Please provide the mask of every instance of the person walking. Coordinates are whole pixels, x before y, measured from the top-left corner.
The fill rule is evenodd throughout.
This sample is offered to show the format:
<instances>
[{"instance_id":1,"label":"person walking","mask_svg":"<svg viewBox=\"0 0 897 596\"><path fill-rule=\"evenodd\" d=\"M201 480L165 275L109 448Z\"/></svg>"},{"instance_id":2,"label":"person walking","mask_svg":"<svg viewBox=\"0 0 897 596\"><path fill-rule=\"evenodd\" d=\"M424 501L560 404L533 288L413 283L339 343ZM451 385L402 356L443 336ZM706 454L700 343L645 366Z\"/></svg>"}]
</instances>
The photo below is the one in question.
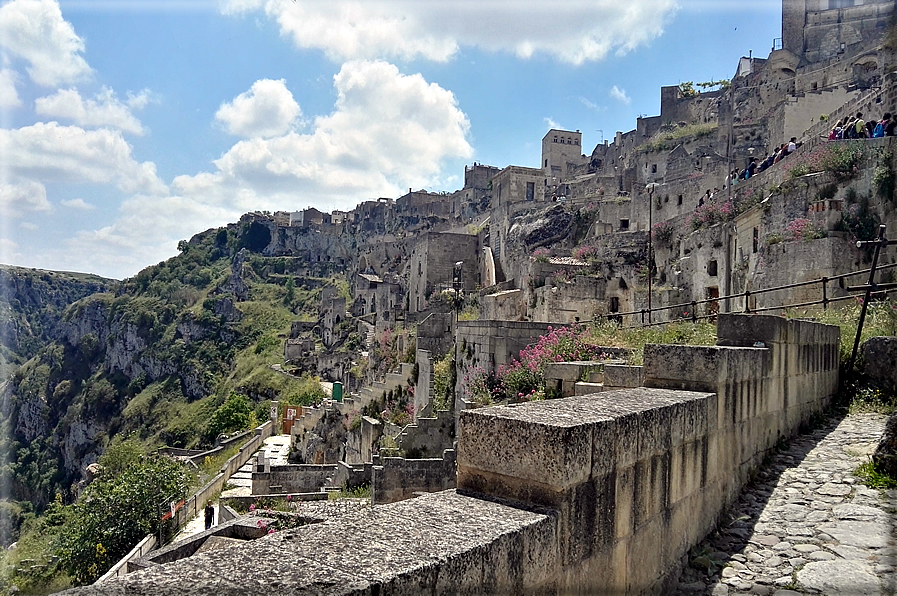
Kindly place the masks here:
<instances>
[{"instance_id":1,"label":"person walking","mask_svg":"<svg viewBox=\"0 0 897 596\"><path fill-rule=\"evenodd\" d=\"M205 530L209 530L213 524L214 518L214 508L211 501L210 499L204 509L205 523Z\"/></svg>"}]
</instances>

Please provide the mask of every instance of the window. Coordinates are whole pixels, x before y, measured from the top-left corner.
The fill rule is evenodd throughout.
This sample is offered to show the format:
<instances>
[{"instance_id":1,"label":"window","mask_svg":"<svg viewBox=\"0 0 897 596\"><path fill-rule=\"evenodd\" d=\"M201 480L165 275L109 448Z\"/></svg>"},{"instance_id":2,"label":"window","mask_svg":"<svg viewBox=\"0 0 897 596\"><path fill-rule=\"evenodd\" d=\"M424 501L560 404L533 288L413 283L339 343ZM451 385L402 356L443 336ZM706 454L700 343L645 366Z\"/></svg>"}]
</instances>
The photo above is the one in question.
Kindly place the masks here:
<instances>
[{"instance_id":1,"label":"window","mask_svg":"<svg viewBox=\"0 0 897 596\"><path fill-rule=\"evenodd\" d=\"M526 182L526 201L534 201L534 188L535 182Z\"/></svg>"},{"instance_id":2,"label":"window","mask_svg":"<svg viewBox=\"0 0 897 596\"><path fill-rule=\"evenodd\" d=\"M829 9L837 9L851 7L855 5L855 0L829 0Z\"/></svg>"},{"instance_id":3,"label":"window","mask_svg":"<svg viewBox=\"0 0 897 596\"><path fill-rule=\"evenodd\" d=\"M555 143L559 142L558 141L558 137L556 136L554 136L553 141Z\"/></svg>"},{"instance_id":4,"label":"window","mask_svg":"<svg viewBox=\"0 0 897 596\"><path fill-rule=\"evenodd\" d=\"M619 298L615 296L610 298L609 312L615 313L619 312Z\"/></svg>"},{"instance_id":5,"label":"window","mask_svg":"<svg viewBox=\"0 0 897 596\"><path fill-rule=\"evenodd\" d=\"M680 206L683 204L683 195L679 194L677 200L677 205Z\"/></svg>"},{"instance_id":6,"label":"window","mask_svg":"<svg viewBox=\"0 0 897 596\"><path fill-rule=\"evenodd\" d=\"M546 158L544 161L544 166L542 167L548 167L548 161Z\"/></svg>"},{"instance_id":7,"label":"window","mask_svg":"<svg viewBox=\"0 0 897 596\"><path fill-rule=\"evenodd\" d=\"M758 227L753 227L752 249L752 253L758 253L759 235L759 231Z\"/></svg>"},{"instance_id":8,"label":"window","mask_svg":"<svg viewBox=\"0 0 897 596\"><path fill-rule=\"evenodd\" d=\"M657 164L652 164L651 167L651 173L657 173Z\"/></svg>"},{"instance_id":9,"label":"window","mask_svg":"<svg viewBox=\"0 0 897 596\"><path fill-rule=\"evenodd\" d=\"M574 143L575 145L579 145L579 139L574 139Z\"/></svg>"},{"instance_id":10,"label":"window","mask_svg":"<svg viewBox=\"0 0 897 596\"><path fill-rule=\"evenodd\" d=\"M620 222L619 226L620 230L628 230L629 228L629 219L621 219Z\"/></svg>"},{"instance_id":11,"label":"window","mask_svg":"<svg viewBox=\"0 0 897 596\"><path fill-rule=\"evenodd\" d=\"M710 260L708 263L707 270L709 276L717 276L718 265L716 260Z\"/></svg>"}]
</instances>

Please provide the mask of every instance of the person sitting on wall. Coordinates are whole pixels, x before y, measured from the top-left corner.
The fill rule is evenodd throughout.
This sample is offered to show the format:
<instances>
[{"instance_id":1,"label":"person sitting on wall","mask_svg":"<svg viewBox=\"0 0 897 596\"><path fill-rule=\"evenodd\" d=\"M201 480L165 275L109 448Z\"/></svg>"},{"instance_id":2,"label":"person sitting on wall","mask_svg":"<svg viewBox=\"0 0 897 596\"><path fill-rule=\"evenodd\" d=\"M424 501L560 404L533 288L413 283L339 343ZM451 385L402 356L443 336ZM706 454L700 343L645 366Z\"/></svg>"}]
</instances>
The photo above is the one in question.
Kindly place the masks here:
<instances>
[{"instance_id":1,"label":"person sitting on wall","mask_svg":"<svg viewBox=\"0 0 897 596\"><path fill-rule=\"evenodd\" d=\"M797 148L800 144L797 143L797 138L792 136L787 146L787 151L786 155L790 154L796 151Z\"/></svg>"},{"instance_id":2,"label":"person sitting on wall","mask_svg":"<svg viewBox=\"0 0 897 596\"><path fill-rule=\"evenodd\" d=\"M858 111L854 125L855 131L855 136L852 138L866 138L866 124L862 117L864 115Z\"/></svg>"},{"instance_id":3,"label":"person sitting on wall","mask_svg":"<svg viewBox=\"0 0 897 596\"><path fill-rule=\"evenodd\" d=\"M891 115L887 125L885 125L885 136L895 136L895 127L897 127L897 113Z\"/></svg>"},{"instance_id":4,"label":"person sitting on wall","mask_svg":"<svg viewBox=\"0 0 897 596\"><path fill-rule=\"evenodd\" d=\"M828 137L829 140L835 140L843 138L843 132L844 120L842 117L835 125L831 130Z\"/></svg>"}]
</instances>

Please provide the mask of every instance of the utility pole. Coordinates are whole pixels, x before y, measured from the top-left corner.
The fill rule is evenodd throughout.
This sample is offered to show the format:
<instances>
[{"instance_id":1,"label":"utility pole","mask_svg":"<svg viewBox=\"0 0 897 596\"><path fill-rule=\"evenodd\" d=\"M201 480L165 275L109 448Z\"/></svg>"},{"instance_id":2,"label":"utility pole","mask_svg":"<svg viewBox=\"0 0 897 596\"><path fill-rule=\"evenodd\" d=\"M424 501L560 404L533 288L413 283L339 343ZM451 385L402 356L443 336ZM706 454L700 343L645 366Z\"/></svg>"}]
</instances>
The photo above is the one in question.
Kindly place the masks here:
<instances>
[{"instance_id":1,"label":"utility pole","mask_svg":"<svg viewBox=\"0 0 897 596\"><path fill-rule=\"evenodd\" d=\"M654 181L645 186L649 196L648 205L649 216L648 239L648 280L647 284L648 288L647 304L648 310L648 323L651 324L652 320L652 280L653 258L653 194L655 190L659 185Z\"/></svg>"}]
</instances>

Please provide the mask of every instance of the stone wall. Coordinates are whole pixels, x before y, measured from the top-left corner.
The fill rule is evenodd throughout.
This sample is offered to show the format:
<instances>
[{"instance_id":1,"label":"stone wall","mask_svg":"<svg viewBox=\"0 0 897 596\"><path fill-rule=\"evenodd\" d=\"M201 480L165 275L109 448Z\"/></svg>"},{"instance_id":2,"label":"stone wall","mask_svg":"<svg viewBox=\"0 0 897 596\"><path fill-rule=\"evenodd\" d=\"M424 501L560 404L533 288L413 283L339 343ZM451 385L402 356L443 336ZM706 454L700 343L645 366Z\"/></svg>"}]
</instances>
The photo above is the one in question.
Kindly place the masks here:
<instances>
[{"instance_id":1,"label":"stone wall","mask_svg":"<svg viewBox=\"0 0 897 596\"><path fill-rule=\"evenodd\" d=\"M68 594L96 595L176 593L184 585L201 587L212 594L253 593L276 576L278 593L304 593L324 585L334 596L364 593L550 594L585 593L618 594L664 593L668 574L678 574L680 558L715 526L719 513L734 498L764 455L827 405L838 384L838 327L766 316L719 315L718 347L650 346L645 351L645 382L649 387L467 411L460 416L457 492L449 490L342 516L339 523L314 524L233 546L224 554L201 554L101 584L72 590ZM428 460L389 460L374 471L374 497L392 500L413 478L424 478ZM234 575L234 560L252 561ZM450 454L433 466L448 471ZM352 546L352 557L345 557L347 544Z\"/></svg>"},{"instance_id":2,"label":"stone wall","mask_svg":"<svg viewBox=\"0 0 897 596\"><path fill-rule=\"evenodd\" d=\"M274 465L267 467L268 471L252 471L252 495L260 495L298 493L316 492L328 483L336 473L336 465L298 464L300 465Z\"/></svg>"},{"instance_id":3,"label":"stone wall","mask_svg":"<svg viewBox=\"0 0 897 596\"><path fill-rule=\"evenodd\" d=\"M389 503L409 499L422 492L437 492L455 487L455 451L447 448L440 459L407 459L394 457L380 458L380 465L374 465L372 479L372 489L375 503Z\"/></svg>"},{"instance_id":4,"label":"stone wall","mask_svg":"<svg viewBox=\"0 0 897 596\"><path fill-rule=\"evenodd\" d=\"M395 438L397 447L403 451L408 458L419 458L436 457L445 450L452 447L455 435L454 414L447 410L437 411L434 417L417 417L415 424L407 425Z\"/></svg>"},{"instance_id":5,"label":"stone wall","mask_svg":"<svg viewBox=\"0 0 897 596\"><path fill-rule=\"evenodd\" d=\"M476 321L461 321L457 323L455 341L455 356L457 376L455 389L456 403L455 411L459 412L467 407L461 402L469 400L468 384L472 377L478 370L491 371L518 358L521 350L549 331L550 323L539 323L492 320L478 320Z\"/></svg>"},{"instance_id":6,"label":"stone wall","mask_svg":"<svg viewBox=\"0 0 897 596\"><path fill-rule=\"evenodd\" d=\"M434 359L440 359L451 350L453 341L453 334L455 313L449 312L445 313L433 312L417 324L417 334L416 345L418 349L429 351Z\"/></svg>"},{"instance_id":7,"label":"stone wall","mask_svg":"<svg viewBox=\"0 0 897 596\"><path fill-rule=\"evenodd\" d=\"M839 328L766 316L719 316L719 347L649 346L645 347L645 388L620 390L595 395L462 412L459 432L458 491L551 508L558 514L558 566L555 577L560 592L645 593L662 587L682 556L713 527L719 514L735 498L753 470L778 441L795 433L811 416L823 410L837 389Z\"/></svg>"}]
</instances>

